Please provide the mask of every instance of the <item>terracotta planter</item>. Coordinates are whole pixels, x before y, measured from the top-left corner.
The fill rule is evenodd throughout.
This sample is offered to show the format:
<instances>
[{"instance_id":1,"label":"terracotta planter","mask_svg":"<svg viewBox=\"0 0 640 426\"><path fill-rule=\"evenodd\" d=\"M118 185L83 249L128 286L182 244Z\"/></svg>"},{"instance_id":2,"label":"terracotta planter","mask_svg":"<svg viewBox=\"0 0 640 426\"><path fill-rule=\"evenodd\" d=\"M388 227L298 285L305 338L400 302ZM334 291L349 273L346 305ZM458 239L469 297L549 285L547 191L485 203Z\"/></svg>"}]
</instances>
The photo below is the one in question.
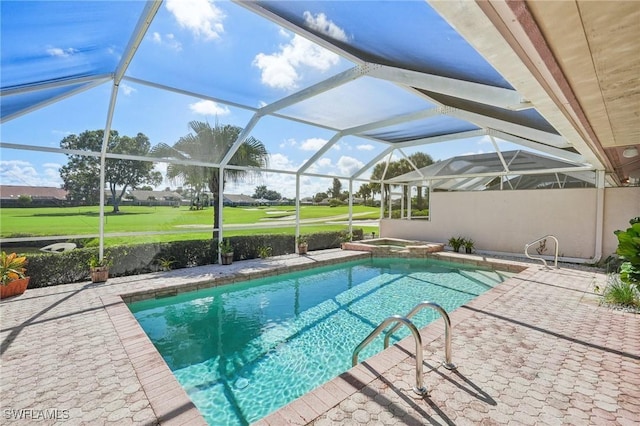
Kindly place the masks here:
<instances>
[{"instance_id":1,"label":"terracotta planter","mask_svg":"<svg viewBox=\"0 0 640 426\"><path fill-rule=\"evenodd\" d=\"M26 277L24 278L18 279L11 282L6 285L0 285L0 299L4 299L10 297L22 294L26 291L31 277Z\"/></svg>"},{"instance_id":2,"label":"terracotta planter","mask_svg":"<svg viewBox=\"0 0 640 426\"><path fill-rule=\"evenodd\" d=\"M302 255L307 254L308 250L308 245L307 243L303 243L298 245L298 254Z\"/></svg>"},{"instance_id":3,"label":"terracotta planter","mask_svg":"<svg viewBox=\"0 0 640 426\"><path fill-rule=\"evenodd\" d=\"M232 252L230 253L225 253L221 254L221 257L222 265L231 265L233 261L233 259L234 253Z\"/></svg>"},{"instance_id":4,"label":"terracotta planter","mask_svg":"<svg viewBox=\"0 0 640 426\"><path fill-rule=\"evenodd\" d=\"M109 268L108 266L104 266L102 267L92 267L90 271L91 279L92 282L95 283L106 282L108 278L109 274Z\"/></svg>"}]
</instances>

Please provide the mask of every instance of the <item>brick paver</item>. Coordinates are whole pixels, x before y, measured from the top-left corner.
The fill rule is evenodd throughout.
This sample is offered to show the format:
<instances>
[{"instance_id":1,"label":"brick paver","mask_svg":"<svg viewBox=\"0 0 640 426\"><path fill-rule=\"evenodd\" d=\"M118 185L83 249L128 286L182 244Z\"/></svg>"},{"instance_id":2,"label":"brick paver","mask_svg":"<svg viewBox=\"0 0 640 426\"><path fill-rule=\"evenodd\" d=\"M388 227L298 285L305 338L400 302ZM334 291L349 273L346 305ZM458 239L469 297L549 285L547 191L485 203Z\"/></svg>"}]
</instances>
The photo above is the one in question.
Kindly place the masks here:
<instances>
[{"instance_id":1,"label":"brick paver","mask_svg":"<svg viewBox=\"0 0 640 426\"><path fill-rule=\"evenodd\" d=\"M453 357L458 369L450 371L440 365L444 343L442 336L424 341L426 352L432 355L425 362L425 383L430 393L423 398L413 394L408 383L412 383L415 357L409 356L391 368L382 367L378 355L362 363L379 376L374 380L354 386L349 397L309 423L316 425L343 424L365 424L572 425L602 424L611 425L640 424L639 349L640 315L612 310L598 305L597 298L592 292L595 284L603 288L606 277L598 272L571 269L549 270L535 266L452 313ZM276 416L269 416L256 423L260 425L283 425ZM422 330L423 336L433 336L433 329L442 328L442 324L435 323ZM411 353L413 342L407 339L399 344Z\"/></svg>"},{"instance_id":2,"label":"brick paver","mask_svg":"<svg viewBox=\"0 0 640 426\"><path fill-rule=\"evenodd\" d=\"M364 424L370 425L417 424L639 424L640 405L640 316L600 307L591 292L596 283L602 288L606 277L599 272L569 269L548 270L534 266L450 314L453 324L453 360L459 368L452 371L440 367L444 344L441 320L422 330L425 351L424 381L430 393L422 398L410 390L415 383L414 342L406 340L256 423L262 425L309 424L325 425ZM118 295L138 293L124 298L128 301L164 293L171 294L241 279L282 272L359 254L329 249L306 256L288 256L239 262L229 266L215 265L140 276L112 278L105 284L83 283L29 290L23 295L0 302L1 327L0 402L0 424L203 424L203 421Z\"/></svg>"}]
</instances>

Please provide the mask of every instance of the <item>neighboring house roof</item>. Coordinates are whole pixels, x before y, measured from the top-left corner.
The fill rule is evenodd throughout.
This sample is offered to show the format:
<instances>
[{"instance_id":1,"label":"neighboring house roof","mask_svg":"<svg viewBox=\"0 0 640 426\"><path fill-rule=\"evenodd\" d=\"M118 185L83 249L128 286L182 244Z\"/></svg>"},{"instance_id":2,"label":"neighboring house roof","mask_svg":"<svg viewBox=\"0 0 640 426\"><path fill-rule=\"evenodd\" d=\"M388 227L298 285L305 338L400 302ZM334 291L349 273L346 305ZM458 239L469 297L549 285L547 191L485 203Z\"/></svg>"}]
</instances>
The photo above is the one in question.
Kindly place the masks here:
<instances>
[{"instance_id":1,"label":"neighboring house roof","mask_svg":"<svg viewBox=\"0 0 640 426\"><path fill-rule=\"evenodd\" d=\"M183 198L179 193L172 191L163 191L141 190L133 190L129 192L135 199L140 200L156 199L157 200L179 200Z\"/></svg>"},{"instance_id":2,"label":"neighboring house roof","mask_svg":"<svg viewBox=\"0 0 640 426\"><path fill-rule=\"evenodd\" d=\"M29 196L33 199L49 199L66 200L67 194L66 189L51 187L23 186L9 185L0 185L0 199L17 199L21 196Z\"/></svg>"},{"instance_id":3,"label":"neighboring house roof","mask_svg":"<svg viewBox=\"0 0 640 426\"><path fill-rule=\"evenodd\" d=\"M231 203L238 204L254 204L258 202L257 200L249 196L242 194L224 194L224 201Z\"/></svg>"}]
</instances>

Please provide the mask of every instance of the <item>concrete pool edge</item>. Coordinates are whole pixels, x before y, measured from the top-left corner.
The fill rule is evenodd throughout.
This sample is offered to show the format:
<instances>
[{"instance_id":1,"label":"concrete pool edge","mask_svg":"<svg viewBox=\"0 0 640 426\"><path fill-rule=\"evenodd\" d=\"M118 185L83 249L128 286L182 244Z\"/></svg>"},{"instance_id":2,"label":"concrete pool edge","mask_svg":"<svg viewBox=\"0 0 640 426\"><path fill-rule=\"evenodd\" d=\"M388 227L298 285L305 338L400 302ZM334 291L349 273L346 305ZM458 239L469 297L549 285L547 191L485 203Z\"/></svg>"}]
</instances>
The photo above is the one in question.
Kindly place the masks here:
<instances>
[{"instance_id":1,"label":"concrete pool edge","mask_svg":"<svg viewBox=\"0 0 640 426\"><path fill-rule=\"evenodd\" d=\"M161 298L198 290L232 284L238 282L295 272L322 266L370 258L371 254L367 252L358 252L354 251L341 257L315 256L311 253L303 256L285 256L263 259L261 265L253 265L247 268L243 267L241 260L231 265L221 266L216 275L211 275L195 282L170 284L166 285L161 288L156 288L126 292L119 295L126 304L153 298Z\"/></svg>"},{"instance_id":2,"label":"concrete pool edge","mask_svg":"<svg viewBox=\"0 0 640 426\"><path fill-rule=\"evenodd\" d=\"M259 265L242 265L243 262L235 262L236 268L220 267L216 274L201 279L196 282L167 284L148 289L101 296L102 303L129 358L144 391L157 418L163 425L198 424L207 424L129 309L127 303L151 298L160 297L275 275L372 257L370 252L338 251L339 256L323 256L324 253L312 253L306 256L267 259ZM373 380L383 376L388 369L411 355L415 350L411 341L406 339L380 353L260 420L256 424L305 424L322 414L318 410L320 406L330 408L357 392ZM516 262L448 252L429 253L428 258L521 273L532 265ZM444 331L441 319L420 330L425 344L438 338ZM496 291L514 278L510 278L482 295ZM504 290L487 300L492 300L502 294Z\"/></svg>"},{"instance_id":3,"label":"concrete pool edge","mask_svg":"<svg viewBox=\"0 0 640 426\"><path fill-rule=\"evenodd\" d=\"M101 297L102 302L133 368L158 422L164 425L180 425L184 424L197 425L208 425L185 391L176 379L164 360L137 321L120 295L108 295Z\"/></svg>"}]
</instances>

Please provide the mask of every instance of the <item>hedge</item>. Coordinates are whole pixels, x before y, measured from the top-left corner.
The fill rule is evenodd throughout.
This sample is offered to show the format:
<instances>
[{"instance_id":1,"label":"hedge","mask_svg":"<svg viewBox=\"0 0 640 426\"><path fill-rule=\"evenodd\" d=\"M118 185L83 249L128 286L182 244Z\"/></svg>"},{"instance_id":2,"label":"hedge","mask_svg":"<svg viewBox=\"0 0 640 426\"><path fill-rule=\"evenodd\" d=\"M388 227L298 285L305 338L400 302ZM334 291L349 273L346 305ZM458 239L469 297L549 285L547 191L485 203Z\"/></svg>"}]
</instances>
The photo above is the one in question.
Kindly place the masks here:
<instances>
[{"instance_id":1,"label":"hedge","mask_svg":"<svg viewBox=\"0 0 640 426\"><path fill-rule=\"evenodd\" d=\"M217 263L217 244L212 240L189 240L163 243L151 243L113 246L105 249L105 257L111 261L109 277L127 276L159 271L169 264L172 270ZM84 247L61 253L42 253L28 255L27 275L31 277L28 288L38 288L89 280L89 258L99 255L96 247ZM295 252L294 235L252 235L250 236L234 236L228 238L234 248L234 261L259 258L259 247L271 247L271 256L289 254ZM318 250L338 247L349 236L345 231L308 234L309 250ZM352 235L353 240L363 240L363 229L354 229Z\"/></svg>"}]
</instances>

